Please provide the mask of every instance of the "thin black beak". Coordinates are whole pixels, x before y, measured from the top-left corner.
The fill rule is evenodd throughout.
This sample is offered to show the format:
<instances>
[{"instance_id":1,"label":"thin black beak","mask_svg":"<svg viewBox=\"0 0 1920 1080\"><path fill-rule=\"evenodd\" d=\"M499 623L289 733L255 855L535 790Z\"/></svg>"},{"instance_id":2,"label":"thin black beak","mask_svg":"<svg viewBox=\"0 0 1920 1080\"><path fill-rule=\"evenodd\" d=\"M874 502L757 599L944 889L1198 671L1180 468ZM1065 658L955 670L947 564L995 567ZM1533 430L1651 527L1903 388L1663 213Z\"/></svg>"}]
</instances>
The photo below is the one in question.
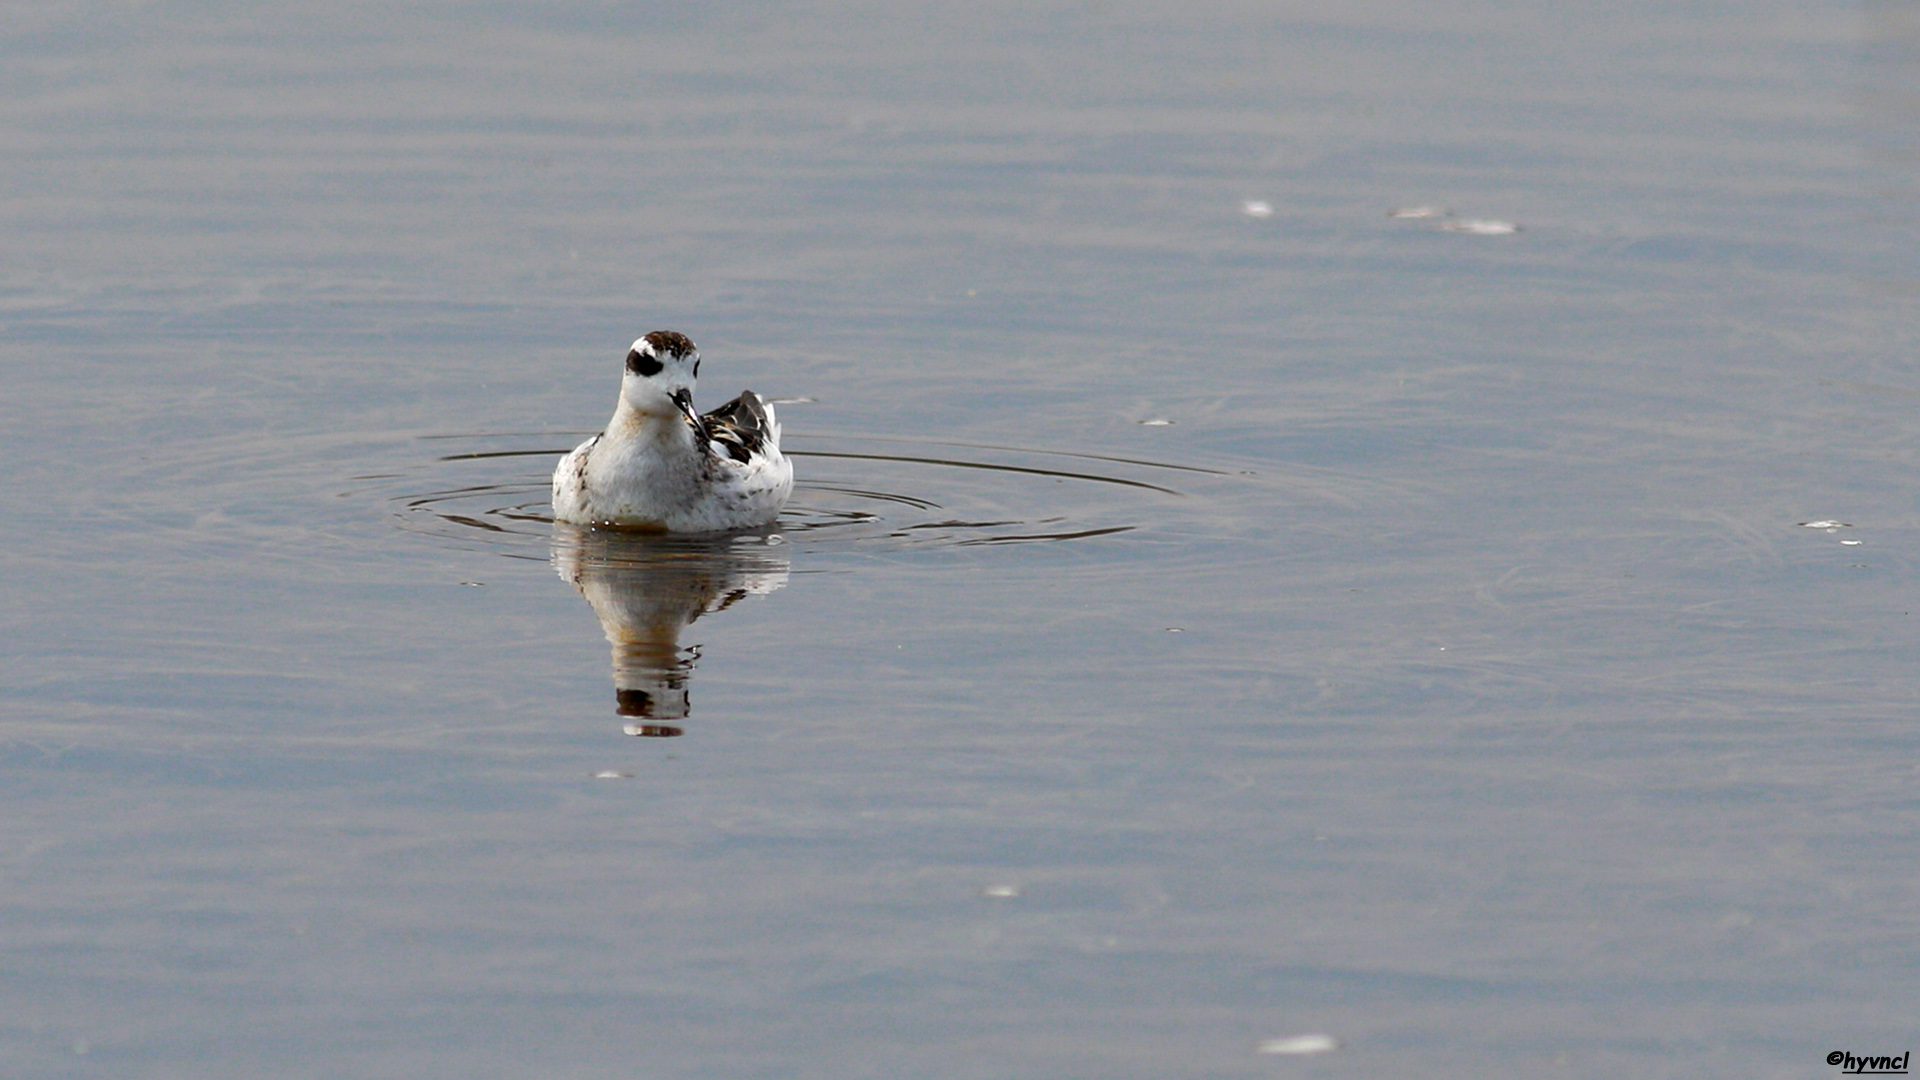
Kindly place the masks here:
<instances>
[{"instance_id":1,"label":"thin black beak","mask_svg":"<svg viewBox=\"0 0 1920 1080\"><path fill-rule=\"evenodd\" d=\"M684 389L674 391L671 395L672 400L696 431L700 429L700 420L693 407L691 391Z\"/></svg>"}]
</instances>

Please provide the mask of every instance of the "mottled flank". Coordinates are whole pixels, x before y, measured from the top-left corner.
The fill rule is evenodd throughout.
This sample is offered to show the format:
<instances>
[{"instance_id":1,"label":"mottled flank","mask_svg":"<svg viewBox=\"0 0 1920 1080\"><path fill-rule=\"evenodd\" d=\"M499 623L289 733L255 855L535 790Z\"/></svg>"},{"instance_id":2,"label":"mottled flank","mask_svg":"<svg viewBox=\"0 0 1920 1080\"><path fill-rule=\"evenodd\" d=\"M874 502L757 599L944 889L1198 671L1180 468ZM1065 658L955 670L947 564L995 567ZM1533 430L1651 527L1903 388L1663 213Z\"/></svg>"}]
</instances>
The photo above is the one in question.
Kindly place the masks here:
<instances>
[{"instance_id":1,"label":"mottled flank","mask_svg":"<svg viewBox=\"0 0 1920 1080\"><path fill-rule=\"evenodd\" d=\"M585 486L589 458L593 447L599 443L604 433L593 436L573 456L575 460L574 474L578 485Z\"/></svg>"},{"instance_id":2,"label":"mottled flank","mask_svg":"<svg viewBox=\"0 0 1920 1080\"><path fill-rule=\"evenodd\" d=\"M657 353L669 354L677 358L685 356L695 351L695 345L687 336L675 331L658 330L647 333L643 339L654 348Z\"/></svg>"}]
</instances>

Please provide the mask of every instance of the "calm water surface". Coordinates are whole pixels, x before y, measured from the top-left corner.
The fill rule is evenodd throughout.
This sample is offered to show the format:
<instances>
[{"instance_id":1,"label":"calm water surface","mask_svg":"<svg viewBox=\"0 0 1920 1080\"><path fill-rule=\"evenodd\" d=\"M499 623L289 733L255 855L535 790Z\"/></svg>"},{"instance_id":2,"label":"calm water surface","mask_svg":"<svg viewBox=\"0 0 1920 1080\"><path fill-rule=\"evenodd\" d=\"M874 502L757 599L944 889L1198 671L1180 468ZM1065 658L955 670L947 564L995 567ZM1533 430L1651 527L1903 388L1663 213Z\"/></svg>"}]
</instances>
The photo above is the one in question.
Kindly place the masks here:
<instances>
[{"instance_id":1,"label":"calm water surface","mask_svg":"<svg viewBox=\"0 0 1920 1080\"><path fill-rule=\"evenodd\" d=\"M49 3L14 12L0 40L0 472L8 497L0 693L0 1072L11 1077L1793 1077L1833 1075L1825 1055L1911 1050L1920 974L1916 775L1920 411L1914 173L1920 20L1898 5L1017 5L954 7L724 5L652 15L589 3L445 8ZM779 401L801 486L776 530L718 541L648 541L555 529L543 515L551 462L611 412L625 343L650 328L682 329L702 344L707 407L748 386ZM1314 1033L1338 1042L1318 1055L1275 1041Z\"/></svg>"}]
</instances>

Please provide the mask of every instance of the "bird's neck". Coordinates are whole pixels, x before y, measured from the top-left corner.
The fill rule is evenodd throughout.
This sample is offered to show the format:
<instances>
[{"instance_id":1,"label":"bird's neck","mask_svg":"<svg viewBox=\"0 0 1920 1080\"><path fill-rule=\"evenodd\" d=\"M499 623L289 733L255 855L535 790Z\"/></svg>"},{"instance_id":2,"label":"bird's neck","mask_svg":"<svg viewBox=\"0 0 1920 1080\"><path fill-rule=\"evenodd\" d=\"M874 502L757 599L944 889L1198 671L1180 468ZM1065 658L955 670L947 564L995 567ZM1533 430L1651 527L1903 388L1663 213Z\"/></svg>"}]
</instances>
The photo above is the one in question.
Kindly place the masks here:
<instances>
[{"instance_id":1,"label":"bird's neck","mask_svg":"<svg viewBox=\"0 0 1920 1080\"><path fill-rule=\"evenodd\" d=\"M692 432L684 416L676 411L663 412L638 409L622 398L607 429L608 436L619 441L672 443L693 441Z\"/></svg>"}]
</instances>

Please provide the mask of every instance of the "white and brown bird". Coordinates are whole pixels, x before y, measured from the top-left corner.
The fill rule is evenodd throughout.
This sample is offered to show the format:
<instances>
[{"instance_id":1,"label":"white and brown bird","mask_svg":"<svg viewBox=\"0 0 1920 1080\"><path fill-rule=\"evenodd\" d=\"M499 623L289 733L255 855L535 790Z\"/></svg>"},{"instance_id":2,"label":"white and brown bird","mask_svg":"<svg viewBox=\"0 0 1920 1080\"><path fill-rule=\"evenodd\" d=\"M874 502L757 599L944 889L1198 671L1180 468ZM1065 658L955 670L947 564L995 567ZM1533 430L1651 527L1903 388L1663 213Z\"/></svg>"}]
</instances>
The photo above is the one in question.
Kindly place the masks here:
<instances>
[{"instance_id":1,"label":"white and brown bird","mask_svg":"<svg viewBox=\"0 0 1920 1080\"><path fill-rule=\"evenodd\" d=\"M674 331L654 331L635 341L628 352L618 405L606 429L561 458L552 477L552 503L556 521L679 533L710 533L758 528L773 523L792 491L792 466L779 449L780 427L771 407L751 390L701 416L691 402L701 358L688 337Z\"/></svg>"}]
</instances>

